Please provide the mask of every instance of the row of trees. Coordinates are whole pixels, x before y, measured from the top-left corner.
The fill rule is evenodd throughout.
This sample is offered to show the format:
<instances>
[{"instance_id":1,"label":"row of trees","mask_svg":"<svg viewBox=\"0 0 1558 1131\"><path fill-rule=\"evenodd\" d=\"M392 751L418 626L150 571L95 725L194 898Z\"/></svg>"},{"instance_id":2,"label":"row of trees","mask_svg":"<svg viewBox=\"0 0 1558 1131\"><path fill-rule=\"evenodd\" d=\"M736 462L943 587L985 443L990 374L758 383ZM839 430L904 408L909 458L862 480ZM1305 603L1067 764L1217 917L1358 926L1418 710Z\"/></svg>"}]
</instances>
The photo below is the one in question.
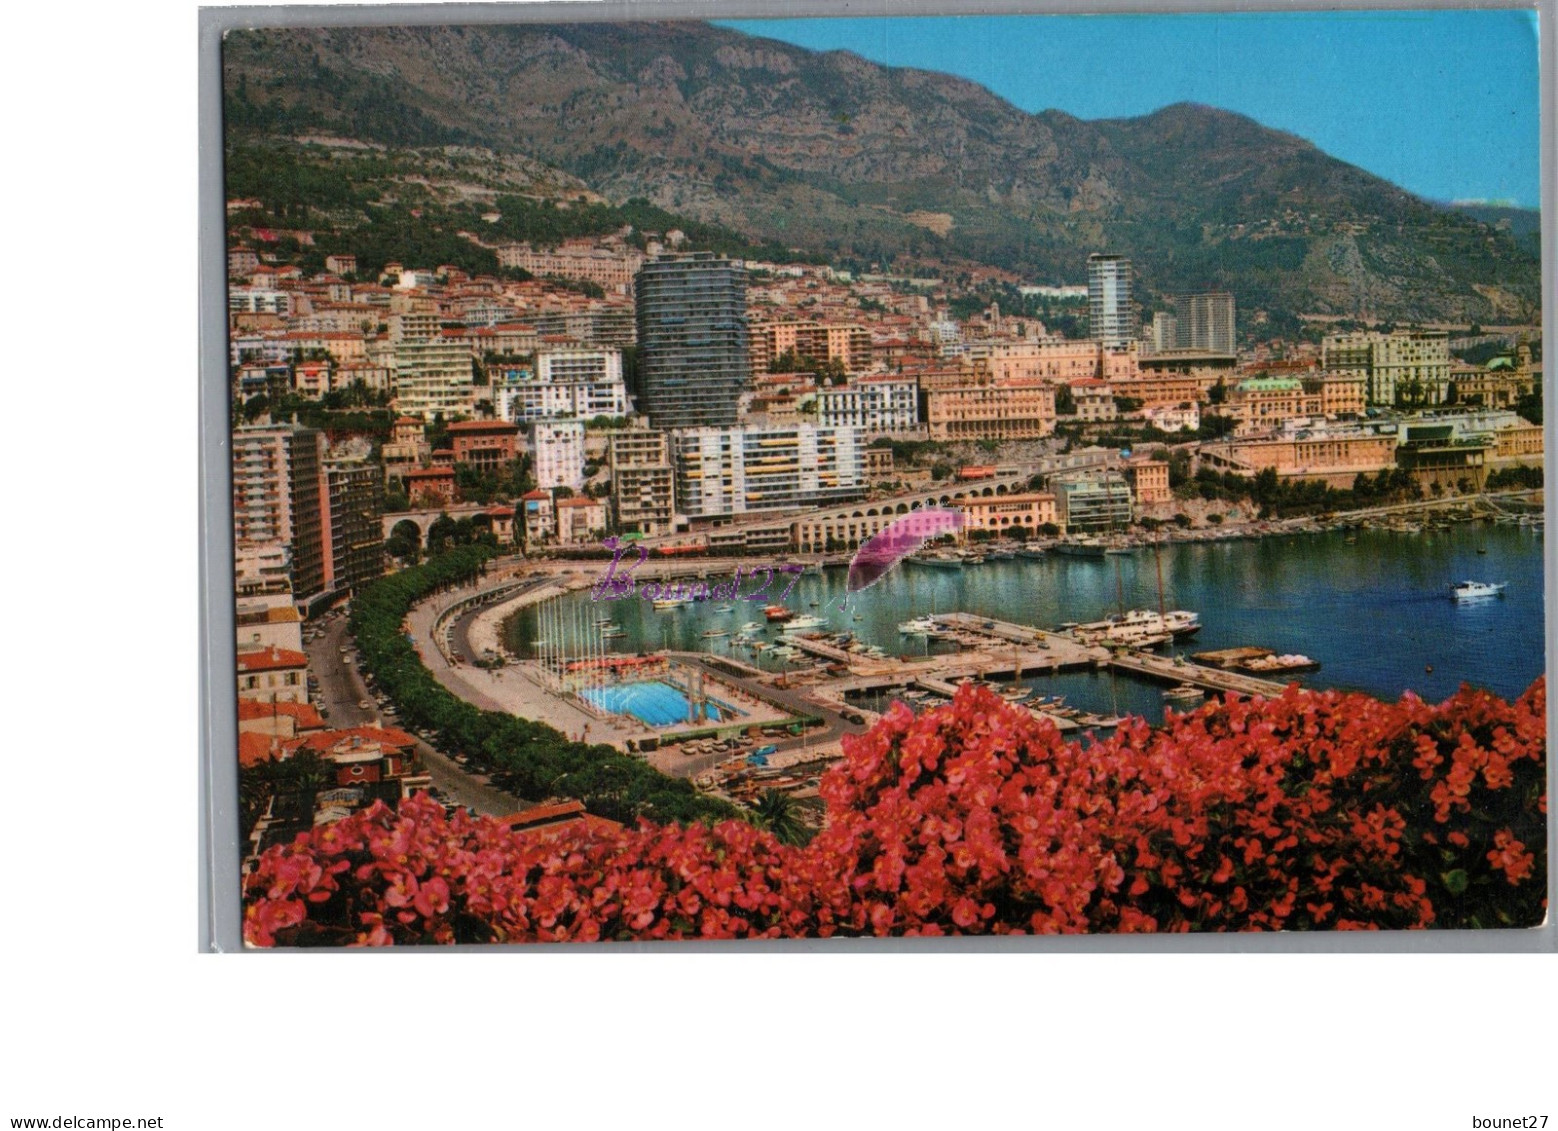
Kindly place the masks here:
<instances>
[{"instance_id":1,"label":"row of trees","mask_svg":"<svg viewBox=\"0 0 1558 1131\"><path fill-rule=\"evenodd\" d=\"M1170 461L1171 484L1177 497L1187 499L1242 501L1248 500L1259 506L1261 518L1308 514L1417 500L1423 497L1422 485L1408 471L1399 468L1381 470L1376 477L1360 472L1351 489L1339 489L1318 481L1284 479L1272 468L1264 469L1252 477L1201 466L1190 479L1184 478L1184 465Z\"/></svg>"},{"instance_id":2,"label":"row of trees","mask_svg":"<svg viewBox=\"0 0 1558 1131\"><path fill-rule=\"evenodd\" d=\"M478 541L464 546L448 545L423 563L378 580L354 597L350 625L365 665L397 707L405 724L432 734L440 749L459 751L488 766L518 795L535 799L560 796L580 799L592 813L630 823L644 816L659 821L681 822L730 817L738 812L728 803L699 795L688 781L670 778L607 745L575 742L546 724L476 707L447 692L425 667L403 627L412 604L429 594L479 578L494 550Z\"/></svg>"}]
</instances>

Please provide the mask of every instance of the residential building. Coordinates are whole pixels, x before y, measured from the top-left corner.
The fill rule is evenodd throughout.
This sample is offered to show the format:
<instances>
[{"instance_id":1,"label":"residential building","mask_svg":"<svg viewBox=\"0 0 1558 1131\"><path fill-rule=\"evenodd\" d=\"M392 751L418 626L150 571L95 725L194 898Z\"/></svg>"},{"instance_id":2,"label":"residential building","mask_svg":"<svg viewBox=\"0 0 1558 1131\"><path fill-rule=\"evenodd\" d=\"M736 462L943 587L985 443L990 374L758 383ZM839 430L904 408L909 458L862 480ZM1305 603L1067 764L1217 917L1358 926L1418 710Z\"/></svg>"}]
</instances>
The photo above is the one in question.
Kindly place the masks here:
<instances>
[{"instance_id":1,"label":"residential building","mask_svg":"<svg viewBox=\"0 0 1558 1131\"><path fill-rule=\"evenodd\" d=\"M1145 423L1163 432L1196 431L1201 427L1201 414L1199 404L1193 400L1177 405L1169 405L1159 404L1142 410L1142 417Z\"/></svg>"},{"instance_id":2,"label":"residential building","mask_svg":"<svg viewBox=\"0 0 1558 1131\"><path fill-rule=\"evenodd\" d=\"M1126 478L1132 489L1138 506L1169 502L1174 498L1170 486L1168 461L1148 455L1137 455L1126 460L1124 471Z\"/></svg>"},{"instance_id":3,"label":"residential building","mask_svg":"<svg viewBox=\"0 0 1558 1131\"><path fill-rule=\"evenodd\" d=\"M713 518L781 508L813 507L855 498L865 490L864 447L859 429L800 425L689 429L672 433L678 512L693 518Z\"/></svg>"},{"instance_id":4,"label":"residential building","mask_svg":"<svg viewBox=\"0 0 1558 1131\"><path fill-rule=\"evenodd\" d=\"M641 405L654 427L664 429L735 425L738 398L749 387L750 372L745 301L745 270L741 263L704 253L658 259L644 264L635 281Z\"/></svg>"},{"instance_id":5,"label":"residential building","mask_svg":"<svg viewBox=\"0 0 1558 1131\"><path fill-rule=\"evenodd\" d=\"M1273 437L1239 439L1201 445L1196 457L1202 465L1251 477L1270 467L1281 477L1319 481L1341 488L1351 487L1360 473L1376 474L1381 471L1396 467L1397 434L1353 427L1339 428L1325 426L1292 430Z\"/></svg>"},{"instance_id":6,"label":"residential building","mask_svg":"<svg viewBox=\"0 0 1558 1131\"><path fill-rule=\"evenodd\" d=\"M641 430L615 432L610 439L609 452L615 527L618 532L651 535L667 534L673 529L675 508L674 477L667 436L661 432Z\"/></svg>"},{"instance_id":7,"label":"residential building","mask_svg":"<svg viewBox=\"0 0 1558 1131\"><path fill-rule=\"evenodd\" d=\"M346 253L335 253L325 257L324 264L327 272L340 276L355 275L357 271L357 259L354 254Z\"/></svg>"},{"instance_id":8,"label":"residential building","mask_svg":"<svg viewBox=\"0 0 1558 1131\"><path fill-rule=\"evenodd\" d=\"M305 703L308 699L306 680L308 661L306 653L272 646L267 649L238 652L236 659L238 695L267 701Z\"/></svg>"},{"instance_id":9,"label":"residential building","mask_svg":"<svg viewBox=\"0 0 1558 1131\"><path fill-rule=\"evenodd\" d=\"M300 653L303 649L301 616L290 601L290 586L287 591L288 599L285 604L275 605L259 602L238 600L235 610L235 643L238 652L275 648Z\"/></svg>"},{"instance_id":10,"label":"residential building","mask_svg":"<svg viewBox=\"0 0 1558 1131\"><path fill-rule=\"evenodd\" d=\"M585 445L585 427L583 422L575 420L537 421L532 427L532 448L535 476L539 488L545 490L564 485L575 492L582 491L584 485Z\"/></svg>"},{"instance_id":11,"label":"residential building","mask_svg":"<svg viewBox=\"0 0 1558 1131\"><path fill-rule=\"evenodd\" d=\"M297 600L306 601L326 589L326 530L328 502L322 470L326 441L323 433L291 424L241 426L232 434L234 534L236 546L279 544L289 549L292 589Z\"/></svg>"},{"instance_id":12,"label":"residential building","mask_svg":"<svg viewBox=\"0 0 1558 1131\"><path fill-rule=\"evenodd\" d=\"M635 276L644 264L644 255L635 248L607 247L590 242L570 241L556 248L536 249L526 242L499 247L496 252L500 266L523 269L538 277L554 277L591 282L605 289L625 293L633 284Z\"/></svg>"},{"instance_id":13,"label":"residential building","mask_svg":"<svg viewBox=\"0 0 1558 1131\"><path fill-rule=\"evenodd\" d=\"M918 427L918 385L913 379L868 379L848 386L821 389L816 395L817 423L825 427L857 427L868 433L912 431Z\"/></svg>"},{"instance_id":14,"label":"residential building","mask_svg":"<svg viewBox=\"0 0 1558 1131\"><path fill-rule=\"evenodd\" d=\"M366 461L326 463L325 467L329 504L329 556L326 569L326 588L336 592L355 591L384 573L382 518L384 510L384 482L379 466Z\"/></svg>"},{"instance_id":15,"label":"residential building","mask_svg":"<svg viewBox=\"0 0 1558 1131\"><path fill-rule=\"evenodd\" d=\"M228 293L230 314L271 314L284 318L292 313L292 295L288 292L256 287L230 287Z\"/></svg>"},{"instance_id":16,"label":"residential building","mask_svg":"<svg viewBox=\"0 0 1558 1131\"><path fill-rule=\"evenodd\" d=\"M1322 364L1324 369L1341 371L1366 377L1368 402L1378 405L1436 405L1444 403L1449 393L1451 366L1447 331L1398 330L1388 334L1373 331L1328 335L1322 341Z\"/></svg>"},{"instance_id":17,"label":"residential building","mask_svg":"<svg viewBox=\"0 0 1558 1131\"><path fill-rule=\"evenodd\" d=\"M1075 407L1075 420L1083 422L1108 422L1118 418L1118 410L1113 387L1110 383L1096 379L1071 380L1068 385Z\"/></svg>"},{"instance_id":18,"label":"residential building","mask_svg":"<svg viewBox=\"0 0 1558 1131\"><path fill-rule=\"evenodd\" d=\"M632 410L623 378L621 351L616 349L547 350L537 354L535 368L514 367L503 370L494 380L494 400L501 418L519 423L567 417L589 420L601 416L617 418L629 415Z\"/></svg>"},{"instance_id":19,"label":"residential building","mask_svg":"<svg viewBox=\"0 0 1558 1131\"><path fill-rule=\"evenodd\" d=\"M1233 354L1235 350L1235 297L1229 292L1207 292L1173 296L1170 300L1175 308L1176 340L1174 346L1165 348L1185 349L1220 354Z\"/></svg>"},{"instance_id":20,"label":"residential building","mask_svg":"<svg viewBox=\"0 0 1558 1131\"><path fill-rule=\"evenodd\" d=\"M1307 392L1303 382L1295 378L1266 377L1245 380L1228 391L1226 401L1219 409L1219 414L1238 421L1238 434L1247 435L1262 433L1278 428L1287 420L1321 415L1322 399L1318 391Z\"/></svg>"},{"instance_id":21,"label":"residential building","mask_svg":"<svg viewBox=\"0 0 1558 1131\"><path fill-rule=\"evenodd\" d=\"M443 336L437 315L404 313L390 315L390 337L394 355L396 404L402 414L431 420L438 412L449 418L459 415L470 416L474 410L473 361L469 346L458 339Z\"/></svg>"},{"instance_id":22,"label":"residential building","mask_svg":"<svg viewBox=\"0 0 1558 1131\"><path fill-rule=\"evenodd\" d=\"M963 514L962 536L966 537L971 531L992 531L1006 535L1016 528L1024 530L1026 536L1036 535L1045 524L1059 525L1056 495L1047 493L1024 493L960 499L956 505Z\"/></svg>"},{"instance_id":23,"label":"residential building","mask_svg":"<svg viewBox=\"0 0 1558 1131\"><path fill-rule=\"evenodd\" d=\"M975 368L996 381L1019 380L1047 380L1066 384L1100 377L1104 350L1097 341L1047 338L1034 341L992 343L979 351L979 356L972 359Z\"/></svg>"},{"instance_id":24,"label":"residential building","mask_svg":"<svg viewBox=\"0 0 1558 1131\"><path fill-rule=\"evenodd\" d=\"M451 505L458 499L453 466L435 467L406 470L402 477L406 494L412 506L435 507Z\"/></svg>"},{"instance_id":25,"label":"residential building","mask_svg":"<svg viewBox=\"0 0 1558 1131\"><path fill-rule=\"evenodd\" d=\"M1012 440L1041 438L1053 433L1056 421L1054 386L1044 381L1014 379L1006 382L973 381L954 386L924 390L924 419L931 439L945 441L980 439Z\"/></svg>"},{"instance_id":26,"label":"residential building","mask_svg":"<svg viewBox=\"0 0 1558 1131\"><path fill-rule=\"evenodd\" d=\"M1136 337L1136 318L1132 298L1132 264L1128 258L1117 255L1095 253L1088 257L1088 290L1091 337L1106 348L1123 348Z\"/></svg>"},{"instance_id":27,"label":"residential building","mask_svg":"<svg viewBox=\"0 0 1558 1131\"><path fill-rule=\"evenodd\" d=\"M381 459L387 479L404 477L406 472L420 468L431 459L431 445L427 442L424 422L417 417L401 416L392 425L391 439L381 447Z\"/></svg>"},{"instance_id":28,"label":"residential building","mask_svg":"<svg viewBox=\"0 0 1558 1131\"><path fill-rule=\"evenodd\" d=\"M513 461L517 454L518 426L504 421L459 421L448 425L455 465L466 464L480 470L491 471Z\"/></svg>"},{"instance_id":29,"label":"residential building","mask_svg":"<svg viewBox=\"0 0 1558 1131\"><path fill-rule=\"evenodd\" d=\"M866 326L854 323L832 323L809 320L759 321L751 326L750 337L751 364L754 375L766 374L772 370L776 360L788 353L813 362L840 362L849 375L862 374L870 368L872 360L872 344L870 331Z\"/></svg>"},{"instance_id":30,"label":"residential building","mask_svg":"<svg viewBox=\"0 0 1558 1131\"><path fill-rule=\"evenodd\" d=\"M1093 533L1124 530L1131 524L1133 515L1132 495L1129 483L1122 472L1106 470L1067 473L1051 477L1049 484L1056 497L1060 525L1069 533Z\"/></svg>"},{"instance_id":31,"label":"residential building","mask_svg":"<svg viewBox=\"0 0 1558 1131\"><path fill-rule=\"evenodd\" d=\"M596 543L604 536L606 529L606 508L603 501L583 496L576 496L555 501L554 506L558 542L562 545L571 545Z\"/></svg>"},{"instance_id":32,"label":"residential building","mask_svg":"<svg viewBox=\"0 0 1558 1131\"><path fill-rule=\"evenodd\" d=\"M549 540L556 532L555 514L553 497L551 491L538 489L527 493L521 498L521 511L525 538L528 543Z\"/></svg>"},{"instance_id":33,"label":"residential building","mask_svg":"<svg viewBox=\"0 0 1558 1131\"><path fill-rule=\"evenodd\" d=\"M364 726L355 728L321 731L304 737L293 749L314 753L335 767L337 787L419 776L420 765L417 757L415 736L395 728ZM410 783L404 793L409 796Z\"/></svg>"}]
</instances>

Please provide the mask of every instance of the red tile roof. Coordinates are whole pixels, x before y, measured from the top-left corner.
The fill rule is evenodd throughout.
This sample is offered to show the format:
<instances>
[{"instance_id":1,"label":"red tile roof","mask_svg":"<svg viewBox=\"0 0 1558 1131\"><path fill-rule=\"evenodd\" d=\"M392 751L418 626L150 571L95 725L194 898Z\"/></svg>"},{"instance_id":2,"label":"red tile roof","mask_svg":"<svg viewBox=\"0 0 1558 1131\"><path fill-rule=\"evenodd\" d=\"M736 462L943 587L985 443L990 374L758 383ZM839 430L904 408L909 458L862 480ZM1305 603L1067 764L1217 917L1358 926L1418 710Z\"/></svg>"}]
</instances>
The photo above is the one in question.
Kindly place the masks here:
<instances>
[{"instance_id":1,"label":"red tile roof","mask_svg":"<svg viewBox=\"0 0 1558 1131\"><path fill-rule=\"evenodd\" d=\"M273 703L257 699L240 697L238 701L238 720L242 722L287 715L294 719L296 729L322 729L326 724L312 704L280 701Z\"/></svg>"},{"instance_id":2,"label":"red tile roof","mask_svg":"<svg viewBox=\"0 0 1558 1131\"><path fill-rule=\"evenodd\" d=\"M238 736L238 760L241 767L250 767L266 761L279 759L285 756L285 750L280 740L272 735L256 732L240 732Z\"/></svg>"},{"instance_id":3,"label":"red tile roof","mask_svg":"<svg viewBox=\"0 0 1558 1131\"><path fill-rule=\"evenodd\" d=\"M307 656L303 653L274 647L252 652L239 653L237 657L237 667L239 671L260 671L307 667Z\"/></svg>"},{"instance_id":4,"label":"red tile roof","mask_svg":"<svg viewBox=\"0 0 1558 1131\"><path fill-rule=\"evenodd\" d=\"M330 730L308 736L299 744L300 748L320 752L331 750L355 738L361 739L363 743L376 743L382 746L394 748L413 746L417 741L414 736L398 729L364 726L360 727Z\"/></svg>"}]
</instances>

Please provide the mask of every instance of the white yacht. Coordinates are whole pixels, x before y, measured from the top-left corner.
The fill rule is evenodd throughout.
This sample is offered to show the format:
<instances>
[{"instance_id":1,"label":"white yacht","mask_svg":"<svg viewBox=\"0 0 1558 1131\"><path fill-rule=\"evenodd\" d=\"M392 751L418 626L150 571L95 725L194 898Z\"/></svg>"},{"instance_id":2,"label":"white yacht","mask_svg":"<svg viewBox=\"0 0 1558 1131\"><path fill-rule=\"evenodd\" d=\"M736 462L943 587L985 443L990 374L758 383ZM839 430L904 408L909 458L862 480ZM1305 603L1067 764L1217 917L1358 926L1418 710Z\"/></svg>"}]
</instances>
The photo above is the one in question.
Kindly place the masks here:
<instances>
[{"instance_id":1,"label":"white yacht","mask_svg":"<svg viewBox=\"0 0 1558 1131\"><path fill-rule=\"evenodd\" d=\"M1451 587L1451 598L1457 601L1502 596L1507 583L1490 583L1467 580Z\"/></svg>"},{"instance_id":2,"label":"white yacht","mask_svg":"<svg viewBox=\"0 0 1558 1131\"><path fill-rule=\"evenodd\" d=\"M940 630L933 619L922 616L901 623L897 626L899 634L911 636L929 636L935 634Z\"/></svg>"}]
</instances>

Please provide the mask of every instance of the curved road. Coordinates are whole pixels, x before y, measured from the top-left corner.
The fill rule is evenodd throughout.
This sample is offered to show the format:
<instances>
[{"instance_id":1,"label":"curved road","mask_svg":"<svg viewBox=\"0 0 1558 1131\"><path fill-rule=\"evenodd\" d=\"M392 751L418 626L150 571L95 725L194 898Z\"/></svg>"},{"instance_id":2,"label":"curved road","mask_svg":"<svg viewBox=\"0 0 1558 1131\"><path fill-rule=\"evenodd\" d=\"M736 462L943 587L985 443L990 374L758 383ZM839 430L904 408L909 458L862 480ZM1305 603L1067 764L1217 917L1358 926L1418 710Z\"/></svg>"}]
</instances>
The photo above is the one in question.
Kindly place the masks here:
<instances>
[{"instance_id":1,"label":"curved road","mask_svg":"<svg viewBox=\"0 0 1558 1131\"><path fill-rule=\"evenodd\" d=\"M395 716L377 705L355 664L355 654L344 614L332 614L323 624L323 635L306 645L310 670L318 679L330 726L339 728L376 725L401 726ZM492 786L484 777L470 773L446 755L419 739L417 748L422 763L434 785L449 801L486 815L507 815L523 808L530 803ZM361 702L369 703L368 710L357 706ZM349 654L342 654L342 646L350 647Z\"/></svg>"}]
</instances>

